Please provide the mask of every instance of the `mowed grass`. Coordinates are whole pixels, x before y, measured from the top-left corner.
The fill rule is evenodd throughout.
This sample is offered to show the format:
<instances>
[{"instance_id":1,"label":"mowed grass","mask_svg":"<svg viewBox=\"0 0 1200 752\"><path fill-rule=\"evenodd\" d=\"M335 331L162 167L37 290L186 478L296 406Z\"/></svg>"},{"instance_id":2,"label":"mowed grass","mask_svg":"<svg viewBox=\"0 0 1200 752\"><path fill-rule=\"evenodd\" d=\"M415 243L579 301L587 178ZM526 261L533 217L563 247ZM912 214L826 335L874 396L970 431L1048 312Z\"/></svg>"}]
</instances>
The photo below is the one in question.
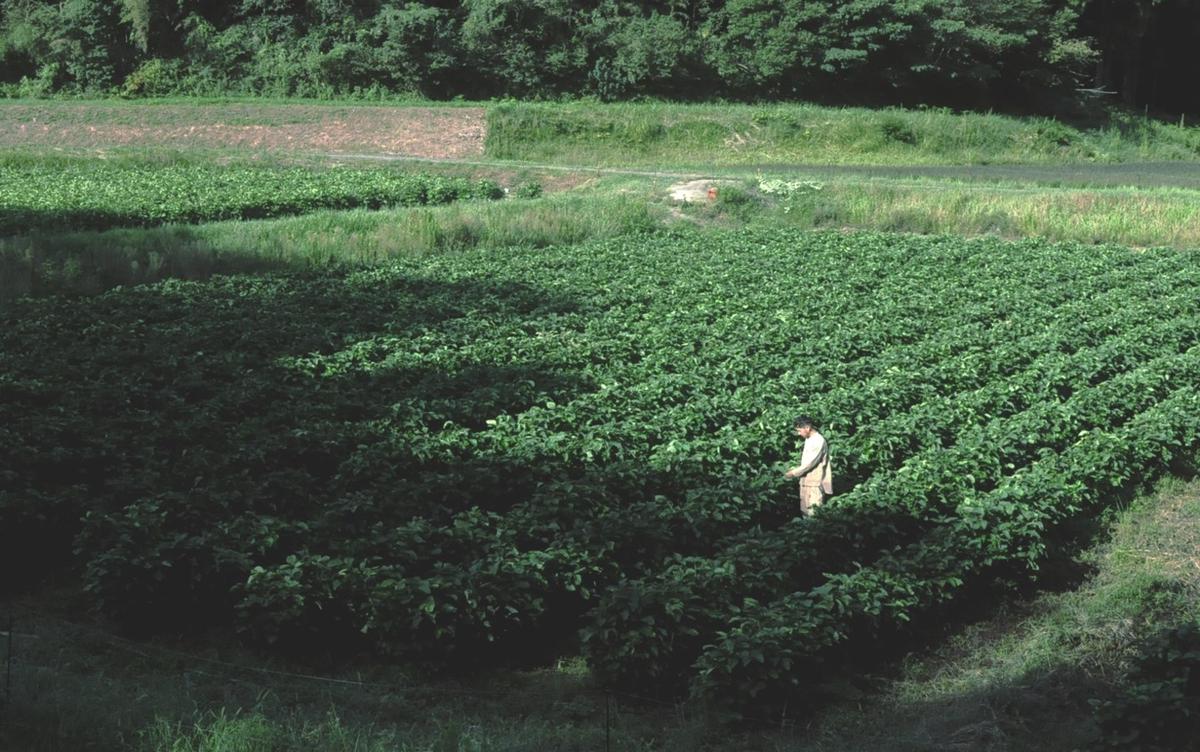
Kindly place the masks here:
<instances>
[{"instance_id":1,"label":"mowed grass","mask_svg":"<svg viewBox=\"0 0 1200 752\"><path fill-rule=\"evenodd\" d=\"M1053 164L1147 160L1195 160L1200 157L1200 128L1159 122L1125 114L1109 114L1077 127L1052 118L1020 118L996 114L956 113L941 109L926 110L838 108L799 104L749 105L609 104L503 104L488 109L485 155L498 159L583 165L624 166L672 165L679 168L712 168L781 164L858 165Z\"/></svg>"}]
</instances>

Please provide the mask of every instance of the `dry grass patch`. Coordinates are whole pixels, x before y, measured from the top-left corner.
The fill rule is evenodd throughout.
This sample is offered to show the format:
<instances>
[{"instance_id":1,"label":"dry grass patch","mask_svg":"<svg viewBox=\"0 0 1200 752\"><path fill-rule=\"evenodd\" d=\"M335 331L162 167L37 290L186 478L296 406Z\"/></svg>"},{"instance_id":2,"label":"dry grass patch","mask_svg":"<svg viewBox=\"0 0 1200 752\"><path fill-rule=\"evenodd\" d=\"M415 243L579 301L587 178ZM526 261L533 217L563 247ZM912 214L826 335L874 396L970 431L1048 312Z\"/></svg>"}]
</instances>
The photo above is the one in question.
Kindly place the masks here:
<instances>
[{"instance_id":1,"label":"dry grass patch","mask_svg":"<svg viewBox=\"0 0 1200 752\"><path fill-rule=\"evenodd\" d=\"M51 102L42 104L0 104L0 148L49 148L93 151L126 148L213 149L246 151L390 154L440 159L463 159L481 156L486 130L483 107L331 106L282 104L160 105L102 104L68 104Z\"/></svg>"}]
</instances>

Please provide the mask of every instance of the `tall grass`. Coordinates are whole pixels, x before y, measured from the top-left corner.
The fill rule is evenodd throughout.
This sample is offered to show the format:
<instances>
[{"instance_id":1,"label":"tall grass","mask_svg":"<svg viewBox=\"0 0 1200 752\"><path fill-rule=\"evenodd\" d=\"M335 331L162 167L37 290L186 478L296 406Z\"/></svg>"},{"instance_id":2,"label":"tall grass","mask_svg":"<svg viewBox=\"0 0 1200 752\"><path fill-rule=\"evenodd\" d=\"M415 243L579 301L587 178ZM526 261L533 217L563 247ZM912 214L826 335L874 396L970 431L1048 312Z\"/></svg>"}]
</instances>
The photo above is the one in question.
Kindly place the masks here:
<instances>
[{"instance_id":1,"label":"tall grass","mask_svg":"<svg viewBox=\"0 0 1200 752\"><path fill-rule=\"evenodd\" d=\"M1200 128L1171 125L1123 114L1113 114L1097 125L1079 128L1049 118L1024 118L982 113L954 113L944 109L911 110L820 107L813 105L777 105L577 104L504 104L489 109L485 153L492 158L583 165L671 165L677 167L712 167L782 163L837 164L918 164L1063 163L1088 160L1101 161L1200 159Z\"/></svg>"},{"instance_id":2,"label":"tall grass","mask_svg":"<svg viewBox=\"0 0 1200 752\"><path fill-rule=\"evenodd\" d=\"M1181 189L1076 189L1007 187L931 181L866 181L862 182L833 182L783 205L790 211L778 220L816 227L846 227L929 234L994 235L1013 238L1035 236L1056 240L1092 243L1113 243L1130 246L1165 246L1183 249L1200 248L1200 191Z\"/></svg>"},{"instance_id":3,"label":"tall grass","mask_svg":"<svg viewBox=\"0 0 1200 752\"><path fill-rule=\"evenodd\" d=\"M140 752L301 752L316 750L323 752L394 752L399 749L414 749L408 745L398 745L394 734L377 731L369 726L347 727L332 710L325 719L317 721L301 716L282 722L271 719L259 712L228 712L222 708L216 711L202 714L186 723L159 717L137 733L136 749Z\"/></svg>"},{"instance_id":4,"label":"tall grass","mask_svg":"<svg viewBox=\"0 0 1200 752\"><path fill-rule=\"evenodd\" d=\"M683 214L695 221L723 224L787 224L801 227L859 229L925 234L990 235L1012 238L1036 236L1053 240L1089 243L1110 243L1134 247L1163 246L1184 249L1200 248L1200 190L1179 188L1075 188L947 181L934 179L797 179L793 177L722 183L717 202L684 207Z\"/></svg>"},{"instance_id":5,"label":"tall grass","mask_svg":"<svg viewBox=\"0 0 1200 752\"><path fill-rule=\"evenodd\" d=\"M372 265L397 257L458 252L475 247L551 246L649 231L680 219L733 226L760 223L940 234L1026 236L1090 243L1200 248L1200 191L1181 188L1077 188L922 179L836 178L794 182L806 186L788 195L767 195L751 180L739 191L724 187L716 204L675 210L666 206L662 181L624 179L593 192L560 193L540 199L378 211L325 211L295 218L91 232L43 233L0 239L0 301L31 294L94 294L115 286L147 283L166 278L204 279L214 274L254 273L269 270Z\"/></svg>"},{"instance_id":6,"label":"tall grass","mask_svg":"<svg viewBox=\"0 0 1200 752\"><path fill-rule=\"evenodd\" d=\"M272 717L258 711L229 713L224 709L197 714L186 722L160 717L137 733L136 752L484 752L488 750L508 750L512 752L585 752L606 747L602 715L581 723L565 714L555 723L534 719L474 718L468 714L438 720L418 728L378 728L368 723L346 723L332 709L324 719L316 720L299 713ZM648 741L653 731L639 727L637 736L622 728L610 735L609 742L616 742L623 750L674 750L695 752L696 747L683 747L674 742L661 746ZM680 731L671 728L668 739L680 737Z\"/></svg>"},{"instance_id":7,"label":"tall grass","mask_svg":"<svg viewBox=\"0 0 1200 752\"><path fill-rule=\"evenodd\" d=\"M543 247L644 231L659 225L660 208L626 196L585 197L561 195L539 199L376 211L321 211L305 216L276 220L236 221L95 232L43 233L0 239L0 301L24 295L65 294L93 294L120 285L142 284L168 278L203 279L215 274L255 273L268 270L380 264L397 257L455 252L478 247L532 246Z\"/></svg>"}]
</instances>

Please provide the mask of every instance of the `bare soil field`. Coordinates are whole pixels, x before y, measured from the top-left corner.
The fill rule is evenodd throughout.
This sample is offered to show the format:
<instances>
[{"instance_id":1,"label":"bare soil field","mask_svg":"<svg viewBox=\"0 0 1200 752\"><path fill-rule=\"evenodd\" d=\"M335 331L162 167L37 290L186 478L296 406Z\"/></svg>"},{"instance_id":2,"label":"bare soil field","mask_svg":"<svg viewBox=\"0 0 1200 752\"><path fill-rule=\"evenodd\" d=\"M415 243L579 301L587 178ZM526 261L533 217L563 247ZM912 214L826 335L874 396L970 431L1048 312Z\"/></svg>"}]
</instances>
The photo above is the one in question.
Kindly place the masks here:
<instances>
[{"instance_id":1,"label":"bare soil field","mask_svg":"<svg viewBox=\"0 0 1200 752\"><path fill-rule=\"evenodd\" d=\"M0 148L27 147L99 150L122 147L143 147L241 149L274 152L366 153L444 159L463 159L482 155L486 129L484 108L464 107L334 106L283 104L152 105L148 106L49 103L0 106Z\"/></svg>"}]
</instances>

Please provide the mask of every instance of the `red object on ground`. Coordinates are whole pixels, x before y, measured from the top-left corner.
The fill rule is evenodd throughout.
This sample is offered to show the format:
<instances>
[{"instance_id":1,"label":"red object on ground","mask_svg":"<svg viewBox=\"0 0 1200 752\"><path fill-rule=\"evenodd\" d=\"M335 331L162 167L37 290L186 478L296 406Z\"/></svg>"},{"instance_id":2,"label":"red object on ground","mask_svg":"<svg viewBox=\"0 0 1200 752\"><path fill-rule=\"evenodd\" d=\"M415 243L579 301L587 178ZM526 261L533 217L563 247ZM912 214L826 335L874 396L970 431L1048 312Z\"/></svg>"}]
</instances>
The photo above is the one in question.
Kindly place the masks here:
<instances>
[{"instance_id":1,"label":"red object on ground","mask_svg":"<svg viewBox=\"0 0 1200 752\"><path fill-rule=\"evenodd\" d=\"M710 201L714 201L717 197L718 192L716 186L712 187L709 187L707 191L707 196Z\"/></svg>"}]
</instances>

